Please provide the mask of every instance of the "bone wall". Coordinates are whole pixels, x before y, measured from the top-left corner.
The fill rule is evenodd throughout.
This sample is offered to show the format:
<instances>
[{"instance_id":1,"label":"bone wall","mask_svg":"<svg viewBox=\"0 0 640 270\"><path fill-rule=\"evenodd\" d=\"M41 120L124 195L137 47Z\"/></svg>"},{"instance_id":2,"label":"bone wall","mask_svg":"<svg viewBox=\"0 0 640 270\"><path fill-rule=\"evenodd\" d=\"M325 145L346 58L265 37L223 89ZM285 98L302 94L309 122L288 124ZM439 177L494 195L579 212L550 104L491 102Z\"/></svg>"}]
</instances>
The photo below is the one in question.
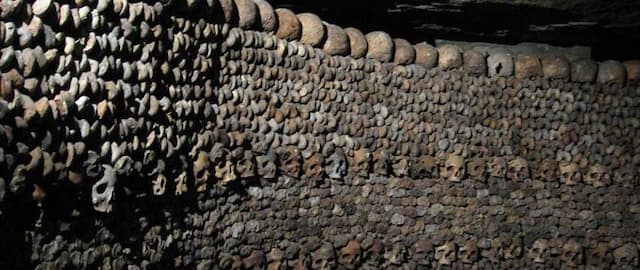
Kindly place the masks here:
<instances>
[{"instance_id":1,"label":"bone wall","mask_svg":"<svg viewBox=\"0 0 640 270\"><path fill-rule=\"evenodd\" d=\"M39 0L35 2L3 1L0 118L0 236L8 242L0 257L2 268L75 269L113 268L144 269L360 269L401 268L405 269L638 268L640 201L638 190L639 62L568 60L562 55L521 55L503 49L463 51L455 46L413 45L380 32L364 33L323 22L313 14L296 15L285 9L273 9L264 1L159 2L95 1L68 3Z\"/></svg>"}]
</instances>

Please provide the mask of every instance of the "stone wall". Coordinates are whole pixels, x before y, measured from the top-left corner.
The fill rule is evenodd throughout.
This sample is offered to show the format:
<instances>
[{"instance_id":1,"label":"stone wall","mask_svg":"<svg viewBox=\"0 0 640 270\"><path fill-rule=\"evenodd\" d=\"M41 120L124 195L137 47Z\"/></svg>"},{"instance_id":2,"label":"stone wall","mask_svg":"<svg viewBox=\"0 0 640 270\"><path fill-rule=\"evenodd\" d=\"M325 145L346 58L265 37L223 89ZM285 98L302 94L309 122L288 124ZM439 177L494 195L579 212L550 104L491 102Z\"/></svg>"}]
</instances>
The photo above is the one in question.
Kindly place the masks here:
<instances>
[{"instance_id":1,"label":"stone wall","mask_svg":"<svg viewBox=\"0 0 640 270\"><path fill-rule=\"evenodd\" d=\"M163 2L92 1L60 2L41 0L31 3L12 1L2 2L0 117L0 236L7 244L0 251L1 268L76 269L336 269L401 269L638 268L640 201L638 186L640 162L638 133L640 61L596 63L587 59L569 61L562 55L523 55L500 48L464 51L453 45L410 44L381 32L367 33L326 23L313 14L296 14L258 0Z\"/></svg>"}]
</instances>

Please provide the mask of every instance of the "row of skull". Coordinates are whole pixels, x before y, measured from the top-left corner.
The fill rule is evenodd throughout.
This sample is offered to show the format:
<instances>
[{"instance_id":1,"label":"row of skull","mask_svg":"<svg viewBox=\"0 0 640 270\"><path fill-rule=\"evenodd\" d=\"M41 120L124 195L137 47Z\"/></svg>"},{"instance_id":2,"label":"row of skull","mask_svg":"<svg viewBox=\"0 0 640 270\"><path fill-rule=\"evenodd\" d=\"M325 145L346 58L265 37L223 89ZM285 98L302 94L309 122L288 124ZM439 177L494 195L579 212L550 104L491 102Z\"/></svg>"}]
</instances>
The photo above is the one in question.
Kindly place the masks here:
<instances>
[{"instance_id":1,"label":"row of skull","mask_svg":"<svg viewBox=\"0 0 640 270\"><path fill-rule=\"evenodd\" d=\"M508 261L526 259L525 265L544 265L557 257L564 269L578 269L587 265L600 267L608 269L612 264L618 267L640 267L640 259L637 245L633 243L624 243L612 249L607 242L600 242L594 247L588 249L575 239L569 239L560 243L556 249L549 239L536 239L526 251L521 238L508 239L504 244L500 239L468 240L460 245L451 240L435 246L430 240L418 240L412 245L408 247L401 243L393 243L387 246L380 240L367 240L366 246L354 240L350 241L338 250L329 242L316 243L315 250L305 252L302 248L297 258L283 258L283 251L277 248L272 249L268 254L255 250L243 259L238 256L224 255L219 263L222 268L237 269L241 267L245 269L311 269L325 270L338 268L343 269L376 269L380 267L389 268L412 265L412 269L417 268L450 266L462 264L464 269L477 263L481 260L485 260L497 267L503 261Z\"/></svg>"},{"instance_id":2,"label":"row of skull","mask_svg":"<svg viewBox=\"0 0 640 270\"><path fill-rule=\"evenodd\" d=\"M560 163L548 160L541 163L532 175L528 161L520 157L511 158L499 157L482 158L476 157L466 160L462 156L453 154L445 155L440 159L432 156L409 157L389 156L383 151L369 152L363 149L345 152L340 147L328 146L320 153L313 153L305 158L296 146L281 146L262 155L241 147L230 150L219 143L215 143L210 152L200 151L196 155L191 167L192 171L190 176L186 171L181 171L175 181L175 194L180 195L189 190L188 178L192 177L196 191L201 192L206 191L209 185L215 182L225 186L242 179L252 181L257 177L271 181L280 175L314 181L320 181L325 177L341 182L345 177L367 177L371 174L390 175L398 177L411 177L417 179L440 177L451 182L458 182L467 179L485 182L488 177L496 177L516 181L531 179L546 181L555 181L559 178L561 184L571 186L583 183L598 188L613 184L608 170L602 164L595 164L589 167L583 175L577 163ZM117 171L109 165L101 165L102 177L93 184L92 197L95 210L102 212L111 212L117 180ZM163 162L151 175L154 195L164 195L168 184ZM119 159L116 168L122 168L122 163L130 159ZM91 166L86 169L95 168Z\"/></svg>"},{"instance_id":3,"label":"row of skull","mask_svg":"<svg viewBox=\"0 0 640 270\"><path fill-rule=\"evenodd\" d=\"M561 183L568 185L575 185L582 182L595 187L604 187L611 184L611 176L606 167L598 163L590 166L583 172L577 163L557 162L550 160L543 161L532 174L528 161L521 157L491 157L487 158L477 157L467 158L454 154L443 155L440 159L433 156L406 157L402 156L390 156L384 150L371 152L361 149L345 152L340 147L326 146L322 154L315 153L303 158L299 149L294 146L282 146L264 155L257 155L247 149L238 148L230 152L219 144L211 154L201 151L193 165L193 175L197 179L214 174L225 183L240 178L249 178L257 176L267 179L274 179L279 173L291 177L300 177L301 172L310 179L318 179L324 175L332 179L339 180L345 177L365 177L372 173L383 175L393 175L399 177L408 176L413 178L440 177L453 182L458 182L467 178L483 181L488 177L499 177L511 180L522 180L535 178L536 180L553 181L559 178Z\"/></svg>"}]
</instances>

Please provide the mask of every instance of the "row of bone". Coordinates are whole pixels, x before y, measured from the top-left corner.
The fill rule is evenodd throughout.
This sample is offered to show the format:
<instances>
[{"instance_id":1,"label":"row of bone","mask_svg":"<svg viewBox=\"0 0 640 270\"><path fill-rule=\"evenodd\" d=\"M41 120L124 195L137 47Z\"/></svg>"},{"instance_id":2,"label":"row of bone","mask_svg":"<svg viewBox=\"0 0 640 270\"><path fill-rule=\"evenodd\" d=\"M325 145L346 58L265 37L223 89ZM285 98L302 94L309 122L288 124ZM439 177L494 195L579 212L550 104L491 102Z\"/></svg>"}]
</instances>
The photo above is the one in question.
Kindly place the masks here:
<instances>
[{"instance_id":1,"label":"row of bone","mask_svg":"<svg viewBox=\"0 0 640 270\"><path fill-rule=\"evenodd\" d=\"M587 59L578 60L571 63L563 56L551 55L540 58L532 55L514 55L506 49L495 49L487 55L480 51L470 50L464 52L456 45L444 45L436 48L424 42L414 45L403 39L393 39L386 33L379 31L371 32L365 35L355 28L345 28L326 22L312 13L295 14L286 8L275 9L264 0L221 0L220 4L226 21L244 29L254 29L276 34L278 38L290 41L297 41L321 49L330 55L340 55L355 58L371 58L383 62L390 62L403 65L415 63L430 68L437 66L441 70L462 67L467 73L475 75L508 76L514 75L519 78L524 78L540 75L550 78L569 79L576 82L593 82L622 84L626 81L635 82L640 81L640 61L633 60L622 63L612 60L597 63Z\"/></svg>"},{"instance_id":2,"label":"row of bone","mask_svg":"<svg viewBox=\"0 0 640 270\"><path fill-rule=\"evenodd\" d=\"M251 106L252 110L256 110L261 112L265 112L264 117L275 117L276 121L280 122L284 121L283 116L290 117L293 109L293 118L289 120L296 124L291 126L294 132L304 130L306 125L311 124L315 127L315 123L306 123L312 120L316 122L326 119L345 121L352 121L349 123L368 128L374 125L379 126L378 129L385 129L394 128L394 121L389 121L394 114L388 113L388 109L383 106L372 107L365 103L358 105L359 109L359 113L342 112L346 107L335 106L331 105L327 106L320 106L319 112L313 113L309 112L318 107L318 103L311 103L308 105L297 105L285 101L282 109L276 109L266 101L259 101L258 104L253 104L253 100L249 105L246 97L244 97L242 103ZM519 112L524 109L528 110L529 107L516 107L511 110L504 111L505 108L494 108L490 116L497 116L502 119L494 119L488 115L482 122L493 128L509 128L510 125L508 119L516 121L532 135L536 131L535 136L537 140L553 137L564 138L569 139L559 134L567 131L570 135L579 126L574 123L567 124L563 124L556 120L550 120L547 124L543 121L539 122L550 126L545 127L541 125L537 127L538 123L530 124L531 121L524 121L525 116L517 116L516 112ZM584 139L587 147L593 144L595 137L595 142L605 143L601 135L616 131L617 129L606 129L602 121L608 119L607 123L611 125L616 125L624 130L638 126L638 121L630 117L621 118L614 115L602 114L607 116L602 119L601 123L587 129L586 132L591 132L591 135ZM425 117L410 113L402 113L398 115L403 121L398 124L396 123L403 132L427 132L431 140L436 133L424 130L424 126L420 125L417 121ZM231 104L227 103L218 106L220 114L216 115L219 118L225 117L232 113L237 114L249 114L249 118L253 113L246 108L236 108ZM453 119L446 119L441 115L438 114L430 117L437 122L432 124L433 129L448 128L454 123ZM247 94L251 96L255 95L255 92L241 89L231 89L223 87L220 92L224 93L229 92L239 96L243 96ZM475 128L461 127L455 132L461 132L467 135L474 138ZM337 131L354 136L353 132L359 132L364 131L340 126ZM633 115L631 108L622 109ZM386 123L390 123L390 127L380 125ZM446 122L438 123L442 118ZM416 125L416 129L408 128ZM319 92L326 92L320 88ZM324 114L319 115L317 114L324 111ZM314 115L322 116L324 117L313 117ZM541 130L527 130L536 128ZM286 133L288 134L292 131L289 129ZM542 116L533 118L544 118ZM331 91L325 94L330 95ZM390 134L383 131L383 134ZM504 113L504 117L499 117ZM232 126L224 128L234 128ZM307 127L307 132L311 129ZM402 136L401 140L406 138ZM259 119L263 118L258 116Z\"/></svg>"},{"instance_id":3,"label":"row of bone","mask_svg":"<svg viewBox=\"0 0 640 270\"><path fill-rule=\"evenodd\" d=\"M180 186L184 186L183 182L184 183L186 179L186 173L184 173L180 175L179 179L180 179L179 183L181 183ZM233 170L229 170L233 164L232 162L227 162L229 163L225 163L230 166L227 168L228 171L233 172ZM314 171L319 173L319 174L323 173L321 168L318 170L314 170ZM401 172L404 165L402 165L404 163L398 163L401 164L399 165ZM163 183L166 181L156 181L153 183ZM181 189L176 189L182 192L185 188L179 188ZM252 159L246 159L246 158L243 160L248 160L250 161ZM245 154L245 156L251 156L250 154L248 155ZM251 173L251 169L247 172ZM404 169L408 168L405 165ZM103 183L102 181L98 184L102 184ZM198 168L195 165L194 168ZM243 168L242 171L246 171ZM36 160L40 160L38 159L33 159ZM110 190L112 189L108 189L106 190ZM162 179L162 177L159 178ZM322 159L317 159L320 160ZM401 174L403 173L398 173Z\"/></svg>"},{"instance_id":4,"label":"row of bone","mask_svg":"<svg viewBox=\"0 0 640 270\"><path fill-rule=\"evenodd\" d=\"M613 110L613 111L617 111L617 113L622 113L622 115L625 115L632 114L634 113L630 110L626 109L623 108L632 108L627 106L630 106L628 105L621 105L622 107L617 106ZM617 126L618 125L622 124L622 126L629 125L638 125L636 124L630 123L633 122L633 118L626 117L624 121L622 122L618 121L608 121L606 122L613 123L617 123ZM567 100L569 101L578 99L584 96L580 95L578 91L578 96L575 96L570 93L562 93L563 97L562 98ZM576 104L570 103L568 103L567 108L563 109L570 111L574 108L580 109L585 107L583 103L577 102ZM449 93L433 93L429 92L428 91L427 96L431 95L446 96L447 101L448 100L449 95L444 95ZM614 102L618 104L620 104L618 100L606 99L606 102ZM517 103L512 102L508 102L509 106L513 106L511 105L516 104L524 105L525 104L521 102ZM556 106L554 105L552 109L555 111L562 107L564 106ZM612 117L607 117L605 116L609 114L602 114L604 115L603 120L605 119L609 119ZM496 113L492 113L492 115L498 115L499 111L494 112ZM591 119L592 118L588 117L583 119L587 119L590 123ZM629 104L630 103L626 101L622 102L625 104ZM565 115L564 118L566 118L566 114L561 112L560 114ZM543 115L544 114L539 114L537 113L535 114L539 116ZM606 110L611 114L612 110ZM629 122L629 124L624 124L622 123L625 122ZM487 121L492 121L488 117ZM540 110L541 112L546 110L540 109ZM249 82L249 85L251 85L251 82ZM537 99L539 101L543 99ZM504 99L504 97L506 96L502 95ZM551 106L549 105L544 105L547 106ZM450 103L446 103L444 104L448 104ZM322 89L319 90L322 91ZM562 101L557 101L560 102ZM541 106L543 105L538 105Z\"/></svg>"},{"instance_id":5,"label":"row of bone","mask_svg":"<svg viewBox=\"0 0 640 270\"><path fill-rule=\"evenodd\" d=\"M452 241L449 241L437 246L428 240L418 240L409 248L398 242L387 247L381 240L366 241L366 247L354 240L350 241L337 251L330 242L322 242L302 247L297 257L287 257L281 249L273 248L267 255L258 250L254 250L244 258L237 255L222 255L219 266L228 269L280 269L284 268L324 270L329 269L375 269L379 267L397 267L411 265L416 268L451 266L461 264L469 267L476 264L481 260L487 260L494 266L500 265L504 261L526 259L525 265L544 265L557 258L564 269L579 269L586 266L609 267L613 265L620 267L640 267L640 259L637 245L632 243L619 244L613 249L607 242L600 242L594 247L588 249L576 239L570 239L560 243L557 248L553 246L556 241L551 241L543 238L535 240L526 251L521 239L517 237L513 239L485 239L479 240L471 239L459 245Z\"/></svg>"},{"instance_id":6,"label":"row of bone","mask_svg":"<svg viewBox=\"0 0 640 270\"><path fill-rule=\"evenodd\" d=\"M64 132L71 142L62 143L60 155L48 148L48 143L23 152L25 144L19 143L19 155L7 154L10 169L15 159L27 154L31 161L14 169L10 186L13 191L24 185L25 178L39 171L46 177L50 177L52 171L67 176L72 183L79 184L85 176L97 179L92 188L92 199L95 209L102 212L112 211L110 202L114 200L117 177L139 167L126 152L137 150L140 145L136 130L142 130L141 118L116 119L123 110L130 109L131 103L136 103L136 108L128 112L140 116L153 116L160 111L174 110L179 117L194 110L196 115L205 102L196 104L176 102L172 109L172 102L165 98L157 100L151 95L139 92L153 92L156 88L155 82L148 83L142 82L153 78L150 55L158 52L157 46L148 49L147 45L161 44L152 42L144 46L133 44L134 40L147 41L151 38L158 38L164 29L155 26L157 14L162 13L162 3L150 5L143 2L109 1L62 3L51 1L37 1L33 3L22 1L3 1L2 26L2 40L7 47L3 50L2 66L11 70L2 76L2 98L10 103L0 103L0 108L16 112L23 117L15 122L21 130L21 120L31 124L30 131L39 128L35 123L57 120L65 121ZM40 93L31 90L39 86L37 70L47 68L60 53L60 59L57 74L49 77L49 87L45 87L46 76L41 88L49 91ZM161 127L160 136L147 137L147 143L151 144L157 138L160 149L171 157L171 127ZM83 141L72 142L78 138L90 140L89 136L96 131L103 140L117 132L121 142L105 141L99 149L89 149ZM101 77L108 74L108 67L121 69L122 80L110 81ZM112 23L107 18L122 18L110 34L98 34ZM135 61L133 66L119 62L118 54L126 54L122 57L140 57L140 61ZM110 155L111 165L94 164L96 152L102 158ZM47 194L40 184L35 184L34 196L40 200ZM50 101L46 96L51 95L52 89L68 87L70 91L63 91ZM107 91L106 98L97 104L91 104L91 99L102 94L101 89ZM15 90L23 87L34 97L44 96L34 103L30 97ZM117 57L101 57L103 63L90 58L102 53L109 53ZM135 76L141 84L129 84L127 74ZM76 166L88 157L86 172ZM10 128L2 130L5 136L13 140ZM178 177L178 184L184 184L186 177L186 172ZM20 25L20 19L28 22L16 30L15 25ZM73 78L75 71L84 72L79 78ZM75 38L76 31L89 37ZM222 31L219 27L207 30L214 33ZM49 144L53 131L46 131ZM58 33L51 32L59 27L65 30ZM59 86L51 88L51 78ZM79 51L83 59L73 58ZM154 183L164 180L159 174ZM94 111L84 120L86 111ZM163 166L158 166L157 171L163 172ZM93 115L101 121L90 120ZM8 111L2 110L2 119ZM34 46L41 43L32 50L27 46ZM178 143L184 142L180 136ZM40 61L44 56L46 61Z\"/></svg>"},{"instance_id":7,"label":"row of bone","mask_svg":"<svg viewBox=\"0 0 640 270\"><path fill-rule=\"evenodd\" d=\"M588 151L602 152L605 150L596 142L605 143L610 139L604 139L601 132L605 132L610 131L616 129L600 129L597 128L588 130L595 132L592 136L587 136L582 138L580 143L585 145L575 149L592 148ZM303 118L294 118L289 120L296 124L291 126L294 131L309 132L309 129L305 130L303 126L305 121L300 119L306 119L310 117L305 107L299 108L301 109L296 109L296 106L285 102L285 105L283 105L282 113L286 116L291 114L292 107L294 110L294 115L299 115ZM539 132L535 134L535 138L539 141L543 139L547 140L551 137L563 138L562 140L568 139L573 137L566 135L566 136L561 133L572 134L579 131L580 127L577 125L559 125L558 131L554 130L543 132ZM369 128L371 123L367 124L358 122L353 122L360 118L352 118L348 113L344 119L342 112L338 111L333 113L333 114L337 115L338 119L333 119L336 118L332 115L328 115L326 116L335 120L343 119L349 123L353 125L363 126ZM574 149L564 149L568 152L562 151L556 155L559 160L571 161L573 154L568 153L570 152L574 153ZM474 129L465 128L467 129L454 129L453 134L462 131L467 136L472 137L476 137L475 132L477 131ZM225 117L227 114L227 112L232 112L231 107L226 106L230 104L224 104L220 107L222 114L218 114L218 117ZM347 132L345 134L361 136L362 134L358 135L358 133L351 134L351 129L343 129L344 126L342 126L337 129L337 131L342 133ZM414 121L417 119L407 118L400 118L402 119L405 124L403 128L404 133L404 127L411 126L412 121ZM429 137L429 141L433 142L437 141L437 134L432 133ZM623 126L626 125L637 126L637 122L635 125L633 121L623 121ZM433 124L433 129L439 129L443 128L449 130L443 126L439 124ZM388 127L382 126L380 128L382 133L388 135L391 133L384 131ZM266 109L260 109L264 111L278 112L281 110L272 110L268 108ZM239 109L233 109L237 115L242 109L241 108ZM278 116L276 112L275 119L282 118L283 115ZM284 132L288 134L292 131L291 130L287 131L286 125ZM527 147L532 147L533 145L531 140ZM491 133L482 135L491 137ZM415 129L409 129L407 132L415 131ZM512 136L509 134L503 134L502 136ZM556 144L557 147L551 147L554 149L559 147L563 148ZM225 107L229 107L229 109L221 110ZM507 120L505 117L504 121L499 121L502 123ZM402 151L407 150L403 146ZM533 139L532 135L531 137L525 139ZM453 139L453 137L449 136L449 139ZM402 117L403 115L406 116L406 114L399 115ZM451 122L446 124L448 125L454 122ZM594 137L596 143L594 146ZM366 115L369 117L375 117L373 116ZM478 135L482 134L481 130ZM401 139L407 139L404 137L400 138ZM494 112L492 115L496 115ZM282 121L281 119L276 121ZM339 121L343 123L343 120ZM449 135L449 132L445 133ZM407 152L402 154L408 154ZM227 91L226 89L222 92ZM228 126L224 128L229 128ZM548 146L553 146L552 144ZM582 149L578 151L583 151ZM302 124L299 122L302 121ZM366 106L362 108L366 108ZM427 132L426 130L423 132ZM374 108L375 112L375 105Z\"/></svg>"},{"instance_id":8,"label":"row of bone","mask_svg":"<svg viewBox=\"0 0 640 270\"><path fill-rule=\"evenodd\" d=\"M581 85L568 83L552 84L550 91L539 91L532 87L543 87L545 82L538 82L524 83L524 80L504 80L502 83L499 79L496 83L505 89L498 90L491 87L483 87L482 82L474 83L473 89L453 89L457 91L461 90L477 96L477 102L484 102L484 107L488 101L497 106L502 106L498 99L505 100L504 105L510 107L528 104L540 107L540 111L530 113L537 116L544 115L542 109L549 109L554 112L585 110L586 106L585 102L594 103L598 97L598 107L592 108L604 112L608 112L602 105L611 104L618 115L629 113L625 108L633 108L635 102L629 95L635 94L629 89L622 89L625 94L619 93L621 97L602 96L594 87L583 89L571 89ZM265 84L264 80L276 79L273 87L280 88L287 85L282 83L291 80L298 82L295 86L308 88L308 83L325 87L340 93L344 91L344 98L354 96L353 90L358 89L357 78L362 76L361 70L353 70L349 66L334 68L319 64L317 60L313 58L306 60L301 58L302 65L291 66L287 70L287 63L278 67L263 67L257 68L254 64L233 60L227 62L235 66L241 65L244 71L246 65L246 73L237 74L233 76L224 77L224 81L239 86L253 85L257 86ZM425 78L425 72L414 66L408 66L394 69L375 69L382 72L383 77L378 81L384 85L396 87L411 92L406 94L413 96L416 91L422 92L409 100L417 105L422 106L430 105L426 101L433 101L434 105L450 105L451 101L465 99L464 94L461 98L447 89L447 85L435 82L429 77ZM406 95L398 92L400 100L382 100L381 103L389 105L397 105L408 102ZM419 75L411 79L398 79L398 75L403 73ZM524 97L530 94L535 94L531 101ZM306 95L316 95L315 91L307 91ZM376 88L375 91L387 91L386 88ZM306 104L308 97L299 99ZM583 93L587 89L590 93ZM355 99L354 102L362 102ZM432 91L422 91L428 89ZM414 110L412 106L408 108ZM407 85L407 89L403 89Z\"/></svg>"},{"instance_id":9,"label":"row of bone","mask_svg":"<svg viewBox=\"0 0 640 270\"><path fill-rule=\"evenodd\" d=\"M552 99L553 100L548 101L549 105L539 103L544 101L543 97L535 97L538 102L538 105L532 105L535 106L551 106L552 110L556 111L560 108L569 112L571 112L576 109L585 108L584 104L578 102L574 104L570 101L575 101L578 99L584 98L584 95L580 95L580 92L577 92L577 96L569 92L567 93L563 92L560 100L556 101ZM624 115L633 114L633 110L629 110L631 105L634 102L629 103L628 101L613 99L609 98L609 99L602 100L608 103L613 102L621 106L617 106L611 110L605 110L609 112L615 111ZM439 95L437 96L446 97L442 100L448 100L457 96L448 97L452 95L449 93L431 93L430 91L425 94L428 96ZM508 102L504 104L507 104L510 108L514 104L520 104L520 106L524 106L526 102ZM633 118L626 117L624 121L629 123L629 125L638 125L630 122L633 122ZM255 80L255 87L257 87L264 84L261 79ZM553 91L549 91L549 93L541 93L536 92L536 96L539 94L543 96L547 94L553 96ZM491 115L500 115L500 110L496 111L492 111ZM248 80L248 82L241 84L244 85L253 85L252 80ZM567 103L565 108L561 105L556 107L555 103L561 104L563 103ZM560 115L564 115L563 118L567 118L566 113L562 112L561 111ZM540 117L544 115L536 112L536 116ZM522 114L519 110L518 113L510 115L512 116ZM276 81L274 86L278 89L278 81ZM450 104L450 102L443 101L444 105ZM622 122L618 121L613 121L618 124L622 124ZM517 100L518 99L524 99L524 95L523 97L518 96ZM300 100L306 103L307 98ZM503 99L509 96L501 95ZM397 97L392 100L400 98L400 100L404 100L400 97ZM554 102L554 105L552 107L550 102ZM603 119L609 119L612 117L605 117ZM247 79L243 77L242 80L247 81ZM540 113L546 110L540 109ZM333 105L328 107L334 109ZM320 92L323 92L323 89L319 89ZM343 97L347 98L348 93ZM429 108L434 107L435 106L428 106ZM489 121L492 119L488 118L486 119ZM303 88L307 88L307 86L303 86ZM311 94L315 94L313 90ZM283 71L278 73L283 74ZM241 91L239 90L232 90L235 91ZM330 95L326 94L325 97ZM490 94L489 97L493 98ZM626 103L628 105L622 105ZM598 107L603 108L599 105ZM282 86L287 86L283 84ZM606 122L611 122L610 120ZM626 123L622 125L627 125ZM232 79L236 77L232 77ZM498 104L501 102L497 102ZM457 98L460 99L460 97Z\"/></svg>"}]
</instances>

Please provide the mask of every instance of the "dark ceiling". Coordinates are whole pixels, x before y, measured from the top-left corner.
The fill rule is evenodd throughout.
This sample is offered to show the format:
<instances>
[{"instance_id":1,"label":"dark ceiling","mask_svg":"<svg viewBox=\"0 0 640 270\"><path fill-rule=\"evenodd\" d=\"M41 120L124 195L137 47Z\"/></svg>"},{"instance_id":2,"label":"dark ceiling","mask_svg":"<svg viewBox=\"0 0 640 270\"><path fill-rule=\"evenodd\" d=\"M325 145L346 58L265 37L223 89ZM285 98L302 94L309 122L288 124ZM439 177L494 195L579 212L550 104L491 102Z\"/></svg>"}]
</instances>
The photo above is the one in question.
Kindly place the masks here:
<instances>
[{"instance_id":1,"label":"dark ceiling","mask_svg":"<svg viewBox=\"0 0 640 270\"><path fill-rule=\"evenodd\" d=\"M351 25L364 31L383 30L395 37L404 38L412 42L427 41L431 43L437 39L514 44L524 42L546 43L557 46L568 46L577 45L592 47L592 57L599 60L610 59L626 60L640 58L640 0L455 0L444 1L395 0L391 1L341 0L271 0L273 7L286 7L297 13L314 12L326 21L346 27Z\"/></svg>"}]
</instances>

